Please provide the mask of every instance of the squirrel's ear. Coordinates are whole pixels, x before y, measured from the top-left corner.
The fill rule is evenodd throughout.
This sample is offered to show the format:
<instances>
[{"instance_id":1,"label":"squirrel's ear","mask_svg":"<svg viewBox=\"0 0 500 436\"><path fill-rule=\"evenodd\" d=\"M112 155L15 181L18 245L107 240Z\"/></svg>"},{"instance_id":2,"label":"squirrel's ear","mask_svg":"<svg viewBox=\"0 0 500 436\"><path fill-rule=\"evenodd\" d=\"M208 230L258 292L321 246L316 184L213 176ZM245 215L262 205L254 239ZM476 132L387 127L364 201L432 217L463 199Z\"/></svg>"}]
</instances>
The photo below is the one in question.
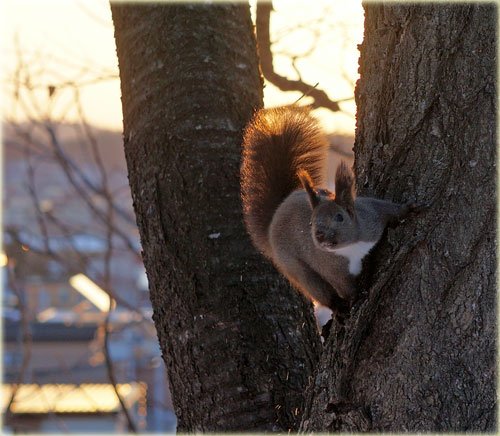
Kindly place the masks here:
<instances>
[{"instance_id":1,"label":"squirrel's ear","mask_svg":"<svg viewBox=\"0 0 500 436\"><path fill-rule=\"evenodd\" d=\"M349 215L353 216L354 212L354 175L343 160L337 168L335 179L335 202L346 210L349 214Z\"/></svg>"},{"instance_id":2,"label":"squirrel's ear","mask_svg":"<svg viewBox=\"0 0 500 436\"><path fill-rule=\"evenodd\" d=\"M318 195L314 187L313 182L308 172L304 170L300 170L297 174L301 182L303 187L307 193L309 198L310 203L312 208L314 208L319 204L320 200Z\"/></svg>"}]
</instances>

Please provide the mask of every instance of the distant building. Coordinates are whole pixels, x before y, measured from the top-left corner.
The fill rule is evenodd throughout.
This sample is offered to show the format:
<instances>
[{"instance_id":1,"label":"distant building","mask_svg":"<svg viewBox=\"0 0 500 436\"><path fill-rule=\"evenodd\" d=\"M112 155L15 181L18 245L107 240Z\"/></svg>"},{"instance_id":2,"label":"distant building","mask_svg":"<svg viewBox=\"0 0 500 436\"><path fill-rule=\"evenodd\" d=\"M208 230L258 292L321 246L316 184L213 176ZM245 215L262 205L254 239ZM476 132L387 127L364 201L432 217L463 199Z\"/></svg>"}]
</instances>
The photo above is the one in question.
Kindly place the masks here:
<instances>
[{"instance_id":1,"label":"distant building","mask_svg":"<svg viewBox=\"0 0 500 436\"><path fill-rule=\"evenodd\" d=\"M23 328L20 321L4 321L3 337L4 349L3 358L4 376L2 389L3 413L17 385L17 392L8 419L4 419L4 425L12 431L27 432L51 432L63 429L73 432L86 432L91 429L101 432L126 431L126 423L117 397L109 380L102 350L102 331L96 323L34 322ZM157 356L158 345L154 341L145 339L138 329L131 332L128 328L123 334L112 334L113 339L110 343L110 354L113 361L114 373L118 383L118 388L137 427L142 431L175 432L175 420L170 399L164 366ZM25 368L22 383L18 385L21 367ZM113 329L121 329L124 325L114 324ZM29 360L23 361L28 352Z\"/></svg>"},{"instance_id":2,"label":"distant building","mask_svg":"<svg viewBox=\"0 0 500 436\"><path fill-rule=\"evenodd\" d=\"M39 159L34 168L37 202L27 187L27 164L23 139L16 136L18 126L6 125L3 130L5 171L4 190L4 249L15 283L3 267L3 364L2 407L5 412L13 393L17 393L4 422L5 430L24 432L96 432L105 433L126 431L126 425L120 404L109 379L103 353L103 322L106 314L70 285L69 280L74 274L84 274L99 283L104 274L108 245L107 225L95 214L105 211L107 205L102 196L87 186L87 195L92 207L77 194L56 159ZM121 134L96 130L97 141L114 199L119 207L116 211L114 224L117 229L111 240L113 250L109 266L111 278L108 291L114 292L118 302L110 318L110 336L109 347L118 389L140 431L174 432L175 424L165 367L162 361L155 329L151 321L142 322L141 317L151 320L152 312L144 269L139 255L140 249L138 233L135 223L125 167ZM76 127L71 125L58 125L57 129L62 147L70 161L78 163L82 176L97 186L101 176L92 153L86 150ZM45 230L40 227L39 214L56 217L57 220L45 219ZM35 140L44 141L43 135Z\"/></svg>"}]
</instances>

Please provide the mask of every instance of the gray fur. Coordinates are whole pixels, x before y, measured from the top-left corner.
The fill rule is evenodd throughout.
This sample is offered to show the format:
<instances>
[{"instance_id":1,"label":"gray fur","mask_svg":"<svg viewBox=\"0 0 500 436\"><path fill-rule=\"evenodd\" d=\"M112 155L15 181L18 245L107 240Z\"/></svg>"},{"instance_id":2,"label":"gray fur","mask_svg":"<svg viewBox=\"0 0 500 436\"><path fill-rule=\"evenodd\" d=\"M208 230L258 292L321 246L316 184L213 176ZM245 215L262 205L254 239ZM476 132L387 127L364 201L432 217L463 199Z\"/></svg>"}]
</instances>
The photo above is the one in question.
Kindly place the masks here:
<instances>
[{"instance_id":1,"label":"gray fur","mask_svg":"<svg viewBox=\"0 0 500 436\"><path fill-rule=\"evenodd\" d=\"M303 293L323 305L336 310L332 301L337 295L348 302L353 300L356 295L353 275L349 273L349 264L347 259L315 241L314 231L318 228L318 220L321 219L323 229L341 231L339 237L341 241L337 249L361 241L376 243L380 238L388 221L401 216L408 208L388 201L359 197L354 200L354 219L340 229L331 223L332 214L342 209L332 200L325 200L312 211L307 193L303 190L297 190L288 196L276 211L269 229L269 239L272 250L272 259L279 270ZM330 219L330 229L328 229L328 219Z\"/></svg>"}]
</instances>

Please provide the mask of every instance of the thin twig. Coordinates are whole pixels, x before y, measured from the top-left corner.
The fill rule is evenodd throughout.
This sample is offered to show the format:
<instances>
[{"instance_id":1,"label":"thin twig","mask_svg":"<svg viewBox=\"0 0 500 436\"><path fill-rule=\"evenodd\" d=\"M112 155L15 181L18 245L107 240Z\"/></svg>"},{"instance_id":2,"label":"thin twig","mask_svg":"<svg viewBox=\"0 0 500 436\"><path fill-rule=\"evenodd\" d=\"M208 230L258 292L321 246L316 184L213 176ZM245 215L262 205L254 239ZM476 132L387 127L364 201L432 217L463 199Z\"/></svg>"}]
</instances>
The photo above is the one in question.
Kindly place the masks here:
<instances>
[{"instance_id":1,"label":"thin twig","mask_svg":"<svg viewBox=\"0 0 500 436\"><path fill-rule=\"evenodd\" d=\"M95 150L96 156L99 156L98 163L101 171L102 181L102 192L107 201L107 212L106 221L108 225L107 230L107 248L104 260L104 285L105 289L111 288L111 265L113 250L113 233L115 230L113 226L114 216L114 211L113 202L109 192L109 188L105 170L97 150ZM109 323L114 301L110 300L109 308L104 323L104 343L103 350L105 358L108 376L117 397L119 401L123 412L127 421L129 430L137 434L137 428L128 408L118 389L117 382L114 371L114 368L109 349L110 329ZM91 141L95 146L95 142Z\"/></svg>"},{"instance_id":2,"label":"thin twig","mask_svg":"<svg viewBox=\"0 0 500 436\"><path fill-rule=\"evenodd\" d=\"M137 428L131 416L127 406L124 400L118 390L116 377L114 371L113 363L111 359L109 348L109 342L110 328L109 323L110 317L112 310L112 304L110 304L110 307L106 316L105 321L103 325L104 331L104 338L103 351L104 353L108 377L114 389L116 395L118 399L122 410L127 421L128 426L130 431L137 434Z\"/></svg>"},{"instance_id":3,"label":"thin twig","mask_svg":"<svg viewBox=\"0 0 500 436\"><path fill-rule=\"evenodd\" d=\"M312 108L323 107L335 112L341 110L338 102L331 100L328 96L325 91L316 88L300 80L291 80L276 73L273 66L273 54L271 49L270 30L270 17L272 6L272 2L257 2L256 29L258 45L262 71L265 78L274 85L283 91L301 91L303 94L308 93L313 99Z\"/></svg>"},{"instance_id":4,"label":"thin twig","mask_svg":"<svg viewBox=\"0 0 500 436\"><path fill-rule=\"evenodd\" d=\"M32 354L32 337L26 305L24 300L25 294L18 285L13 269L13 265L9 262L6 267L10 286L18 300L18 305L20 313L21 337L23 356L16 383L13 384L13 389L9 400L6 407L5 418L7 423L12 422L14 415L12 408L19 388L24 382L31 358Z\"/></svg>"}]
</instances>

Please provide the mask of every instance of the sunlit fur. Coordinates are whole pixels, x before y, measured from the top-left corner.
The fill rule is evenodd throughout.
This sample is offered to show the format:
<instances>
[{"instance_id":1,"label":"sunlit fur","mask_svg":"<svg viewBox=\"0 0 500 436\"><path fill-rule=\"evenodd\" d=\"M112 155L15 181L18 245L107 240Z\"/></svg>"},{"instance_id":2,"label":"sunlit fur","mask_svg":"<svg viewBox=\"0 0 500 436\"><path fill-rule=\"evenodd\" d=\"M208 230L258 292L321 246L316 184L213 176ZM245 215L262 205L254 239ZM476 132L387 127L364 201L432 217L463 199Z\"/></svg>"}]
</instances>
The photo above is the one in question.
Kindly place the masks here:
<instances>
[{"instance_id":1,"label":"sunlit fur","mask_svg":"<svg viewBox=\"0 0 500 436\"><path fill-rule=\"evenodd\" d=\"M302 186L297 174L301 170L306 172L312 183L320 183L322 164L326 157L328 144L315 119L310 116L308 110L294 107L266 109L258 110L245 129L243 141L241 176L241 191L245 224L254 243L267 257L272 258L272 252L269 242L268 229L274 214L279 206L288 195Z\"/></svg>"}]
</instances>

